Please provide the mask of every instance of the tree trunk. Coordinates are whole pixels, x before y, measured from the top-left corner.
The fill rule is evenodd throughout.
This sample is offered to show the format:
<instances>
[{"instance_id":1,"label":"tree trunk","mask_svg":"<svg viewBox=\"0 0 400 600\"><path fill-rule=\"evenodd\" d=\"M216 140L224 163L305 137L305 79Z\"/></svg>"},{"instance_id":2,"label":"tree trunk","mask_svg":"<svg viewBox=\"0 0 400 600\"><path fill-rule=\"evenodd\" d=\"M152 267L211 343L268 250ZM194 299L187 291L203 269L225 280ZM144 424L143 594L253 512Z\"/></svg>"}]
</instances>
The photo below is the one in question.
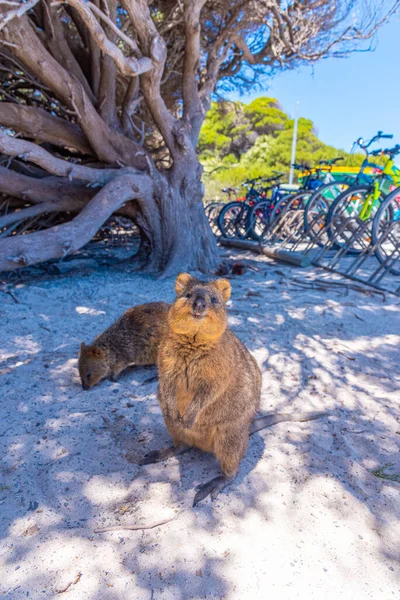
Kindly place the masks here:
<instances>
[{"instance_id":1,"label":"tree trunk","mask_svg":"<svg viewBox=\"0 0 400 600\"><path fill-rule=\"evenodd\" d=\"M218 252L215 240L206 217L202 201L204 190L201 180L201 168L198 162L194 163L187 157L175 166L169 175L169 185L166 194L161 203L161 226L163 243L162 252L162 269L165 276L172 275L184 270L190 270L208 272L215 270L218 263Z\"/></svg>"}]
</instances>

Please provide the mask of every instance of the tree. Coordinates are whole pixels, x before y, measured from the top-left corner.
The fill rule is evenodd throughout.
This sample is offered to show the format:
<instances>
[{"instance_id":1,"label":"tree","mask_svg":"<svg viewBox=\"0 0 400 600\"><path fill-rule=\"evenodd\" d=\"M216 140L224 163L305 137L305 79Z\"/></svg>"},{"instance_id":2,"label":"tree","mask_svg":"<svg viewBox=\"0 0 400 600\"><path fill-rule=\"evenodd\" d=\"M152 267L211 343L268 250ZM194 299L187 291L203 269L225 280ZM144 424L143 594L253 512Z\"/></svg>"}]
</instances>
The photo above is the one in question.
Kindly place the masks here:
<instances>
[{"instance_id":1,"label":"tree","mask_svg":"<svg viewBox=\"0 0 400 600\"><path fill-rule=\"evenodd\" d=\"M277 171L289 176L294 122L283 110L276 99L268 97L260 97L250 103L220 101L213 103L206 117L200 133L198 146L200 163L204 166L205 197L210 200L220 198L221 188L233 186L238 187L244 180L261 176L270 177ZM298 131L296 153L296 162L314 167L319 161L339 157L344 159L337 166L359 167L365 156L360 152L350 154L323 143L317 136L313 122L308 119L300 118L298 124ZM378 157L373 161L379 163L383 160Z\"/></svg>"},{"instance_id":2,"label":"tree","mask_svg":"<svg viewBox=\"0 0 400 600\"><path fill-rule=\"evenodd\" d=\"M0 217L0 229L12 230L18 222L41 214L60 213L72 215L57 226L25 235L8 235L0 240L0 271L13 269L69 254L87 243L108 217L117 211L132 217L140 229L142 242L137 258L144 268L171 274L183 269L211 270L217 262L217 249L203 211L202 171L196 151L199 133L213 94L223 94L226 90L252 88L277 71L331 55L343 56L355 49L360 40L371 39L377 28L397 11L400 0L386 1L372 12L368 0L225 0L25 0L1 0L0 5L0 126L0 149L3 159L0 169L0 191L12 211Z\"/></svg>"}]
</instances>

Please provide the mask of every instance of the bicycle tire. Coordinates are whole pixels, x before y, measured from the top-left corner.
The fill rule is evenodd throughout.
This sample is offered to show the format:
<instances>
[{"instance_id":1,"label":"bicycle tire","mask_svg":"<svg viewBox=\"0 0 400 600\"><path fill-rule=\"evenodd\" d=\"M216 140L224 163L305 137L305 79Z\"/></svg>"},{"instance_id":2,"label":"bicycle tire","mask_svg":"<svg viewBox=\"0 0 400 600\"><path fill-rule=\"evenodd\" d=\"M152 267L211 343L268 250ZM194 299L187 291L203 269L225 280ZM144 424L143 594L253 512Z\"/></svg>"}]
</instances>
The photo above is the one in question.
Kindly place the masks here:
<instances>
[{"instance_id":1,"label":"bicycle tire","mask_svg":"<svg viewBox=\"0 0 400 600\"><path fill-rule=\"evenodd\" d=\"M359 213L365 201L364 198L373 191L370 185L361 185L353 186L343 192L331 205L326 220L326 231L329 242L337 249L347 248L348 254L355 255L360 254L371 242L371 227L367 227L373 220L364 221L359 218Z\"/></svg>"},{"instance_id":2,"label":"bicycle tire","mask_svg":"<svg viewBox=\"0 0 400 600\"><path fill-rule=\"evenodd\" d=\"M209 217L209 213L217 206L221 204L221 203L216 201L212 201L210 202L204 206L204 210L207 217L208 219Z\"/></svg>"},{"instance_id":3,"label":"bicycle tire","mask_svg":"<svg viewBox=\"0 0 400 600\"><path fill-rule=\"evenodd\" d=\"M207 205L205 209L206 215L213 233L216 237L220 237L221 233L219 229L217 221L219 214L221 210L225 203L219 202L214 202Z\"/></svg>"},{"instance_id":4,"label":"bicycle tire","mask_svg":"<svg viewBox=\"0 0 400 600\"><path fill-rule=\"evenodd\" d=\"M246 235L246 229L245 224L246 216L250 207L245 202L232 201L224 206L220 212L217 221L218 227L223 237L232 238L236 237L243 239Z\"/></svg>"},{"instance_id":5,"label":"bicycle tire","mask_svg":"<svg viewBox=\"0 0 400 600\"><path fill-rule=\"evenodd\" d=\"M304 220L303 215L305 206L312 193L310 190L301 190L294 194L289 194L283 197L277 204L271 214L269 234L272 242L277 243L287 240L294 243L300 240L304 232Z\"/></svg>"},{"instance_id":6,"label":"bicycle tire","mask_svg":"<svg viewBox=\"0 0 400 600\"><path fill-rule=\"evenodd\" d=\"M398 188L390 193L380 205L374 218L372 225L372 243L375 247L375 256L382 265L388 264L385 267L391 274L400 276L400 188ZM392 250L389 246L390 242L395 246ZM390 260L396 261L393 264ZM396 266L389 266L392 264Z\"/></svg>"},{"instance_id":7,"label":"bicycle tire","mask_svg":"<svg viewBox=\"0 0 400 600\"><path fill-rule=\"evenodd\" d=\"M331 205L342 191L342 186L349 187L349 182L343 179L329 182L320 186L314 191L305 208L304 215L304 231L307 232L310 239L320 246L324 246L327 241L321 232L326 225L327 216Z\"/></svg>"},{"instance_id":8,"label":"bicycle tire","mask_svg":"<svg viewBox=\"0 0 400 600\"><path fill-rule=\"evenodd\" d=\"M246 217L246 236L258 241L263 240L268 231L270 221L271 205L271 199L264 199L251 207Z\"/></svg>"}]
</instances>

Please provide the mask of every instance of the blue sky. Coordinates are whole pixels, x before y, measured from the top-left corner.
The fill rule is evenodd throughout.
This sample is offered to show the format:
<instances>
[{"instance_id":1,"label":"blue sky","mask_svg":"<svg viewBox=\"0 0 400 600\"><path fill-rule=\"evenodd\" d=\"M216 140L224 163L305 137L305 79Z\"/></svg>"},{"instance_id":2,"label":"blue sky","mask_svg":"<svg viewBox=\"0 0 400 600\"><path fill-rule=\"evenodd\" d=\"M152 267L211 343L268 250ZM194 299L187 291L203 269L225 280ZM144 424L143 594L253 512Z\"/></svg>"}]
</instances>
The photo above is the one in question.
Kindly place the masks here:
<instances>
[{"instance_id":1,"label":"blue sky","mask_svg":"<svg viewBox=\"0 0 400 600\"><path fill-rule=\"evenodd\" d=\"M367 139L379 130L394 134L393 143L400 143L400 80L398 76L398 69L400 50L400 21L394 21L381 28L378 33L374 52L357 52L344 59L325 59L316 64L313 69L306 67L276 76L264 92L239 98L246 103L258 96L266 95L277 98L287 113L294 117L296 100L300 102L298 115L312 119L322 141L342 149L349 151L353 141L359 137Z\"/></svg>"}]
</instances>

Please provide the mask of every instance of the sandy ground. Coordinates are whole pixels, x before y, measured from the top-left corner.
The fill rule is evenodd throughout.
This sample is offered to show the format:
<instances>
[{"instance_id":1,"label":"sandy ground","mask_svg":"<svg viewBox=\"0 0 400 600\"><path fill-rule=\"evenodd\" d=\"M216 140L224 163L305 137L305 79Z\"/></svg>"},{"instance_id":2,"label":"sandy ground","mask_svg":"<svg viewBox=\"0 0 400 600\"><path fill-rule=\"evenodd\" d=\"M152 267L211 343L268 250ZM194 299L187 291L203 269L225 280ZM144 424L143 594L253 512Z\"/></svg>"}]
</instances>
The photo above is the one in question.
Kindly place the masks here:
<instances>
[{"instance_id":1,"label":"sandy ground","mask_svg":"<svg viewBox=\"0 0 400 600\"><path fill-rule=\"evenodd\" d=\"M254 435L236 481L212 504L209 500L192 510L194 487L220 473L215 458L193 451L163 464L138 467L136 461L145 453L169 443L156 397L155 368L128 370L117 383L106 381L89 392L83 391L78 380L77 357L81 340L89 341L129 306L146 301L173 299L173 280L158 280L117 269L83 272L17 285L12 296L0 292L0 536L0 597L45 599L58 597L91 600L259 599L392 599L400 597L400 487L400 394L400 298L301 288L292 279L326 277L314 269L300 270L259 259L258 270L232 279L233 295L229 310L231 327L254 354L263 372L262 410L280 411L330 410L332 416L308 423L283 423ZM94 528L117 524L138 525L172 517L176 519L156 529L96 534Z\"/></svg>"}]
</instances>

